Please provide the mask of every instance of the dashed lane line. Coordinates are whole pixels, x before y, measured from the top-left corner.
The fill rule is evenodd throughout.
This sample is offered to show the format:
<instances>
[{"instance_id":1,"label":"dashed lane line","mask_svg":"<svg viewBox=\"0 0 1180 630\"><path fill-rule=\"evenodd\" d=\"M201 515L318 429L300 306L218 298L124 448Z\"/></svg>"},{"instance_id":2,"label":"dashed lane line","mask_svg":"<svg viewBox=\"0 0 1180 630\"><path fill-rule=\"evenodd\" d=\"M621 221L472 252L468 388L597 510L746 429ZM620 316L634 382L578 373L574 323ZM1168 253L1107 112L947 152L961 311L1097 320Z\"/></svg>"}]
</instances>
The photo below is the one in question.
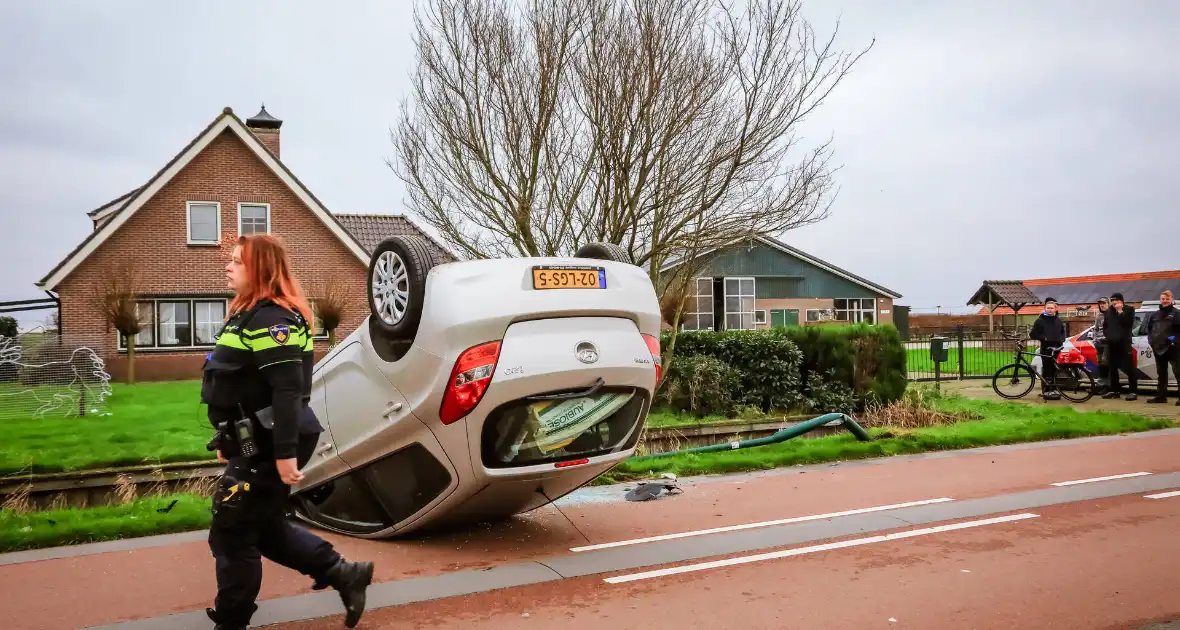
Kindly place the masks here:
<instances>
[{"instance_id":1,"label":"dashed lane line","mask_svg":"<svg viewBox=\"0 0 1180 630\"><path fill-rule=\"evenodd\" d=\"M906 531L889 534L790 549L767 553L675 567L607 578L603 580L611 585L674 575L802 555L830 550L866 545L951 531L1029 519L1038 518L1039 514L1021 513L1001 517L971 521Z\"/></svg>"},{"instance_id":2,"label":"dashed lane line","mask_svg":"<svg viewBox=\"0 0 1180 630\"><path fill-rule=\"evenodd\" d=\"M828 513L811 515L698 530L583 546L571 548L572 552L582 552L698 536L766 527L849 516L953 501L953 498L939 498Z\"/></svg>"}]
</instances>

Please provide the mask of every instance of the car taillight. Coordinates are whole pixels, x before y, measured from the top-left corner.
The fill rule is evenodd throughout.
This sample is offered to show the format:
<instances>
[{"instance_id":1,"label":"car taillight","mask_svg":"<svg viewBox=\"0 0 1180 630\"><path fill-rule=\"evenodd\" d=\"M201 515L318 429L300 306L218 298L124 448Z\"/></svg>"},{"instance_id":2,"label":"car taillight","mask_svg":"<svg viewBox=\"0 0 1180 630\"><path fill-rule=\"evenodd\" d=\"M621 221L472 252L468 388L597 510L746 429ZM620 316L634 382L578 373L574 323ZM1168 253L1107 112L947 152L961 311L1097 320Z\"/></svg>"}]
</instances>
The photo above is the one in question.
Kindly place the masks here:
<instances>
[{"instance_id":1,"label":"car taillight","mask_svg":"<svg viewBox=\"0 0 1180 630\"><path fill-rule=\"evenodd\" d=\"M656 380L658 385L662 378L662 368L660 342L658 338L647 334L642 335L649 350L656 370Z\"/></svg>"},{"instance_id":2,"label":"car taillight","mask_svg":"<svg viewBox=\"0 0 1180 630\"><path fill-rule=\"evenodd\" d=\"M501 341L495 341L473 347L463 352L456 361L444 396L440 412L440 418L443 424L450 424L466 416L478 404L485 392L495 370L501 346Z\"/></svg>"}]
</instances>

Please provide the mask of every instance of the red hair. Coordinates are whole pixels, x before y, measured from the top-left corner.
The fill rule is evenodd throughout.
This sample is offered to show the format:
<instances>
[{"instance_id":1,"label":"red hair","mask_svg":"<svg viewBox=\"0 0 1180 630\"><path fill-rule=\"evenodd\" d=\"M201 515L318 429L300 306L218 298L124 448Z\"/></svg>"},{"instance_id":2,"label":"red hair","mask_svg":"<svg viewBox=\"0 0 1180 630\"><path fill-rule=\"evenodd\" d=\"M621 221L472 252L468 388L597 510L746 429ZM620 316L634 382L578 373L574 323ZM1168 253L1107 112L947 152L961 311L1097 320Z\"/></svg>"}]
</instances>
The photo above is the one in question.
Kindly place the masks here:
<instances>
[{"instance_id":1,"label":"red hair","mask_svg":"<svg viewBox=\"0 0 1180 630\"><path fill-rule=\"evenodd\" d=\"M239 291L231 303L229 310L231 315L249 310L261 300L268 299L283 307L300 313L308 323L308 334L314 334L312 311L299 283L293 276L289 259L285 247L279 239L269 234L253 234L240 237L237 241L249 286L246 290Z\"/></svg>"}]
</instances>

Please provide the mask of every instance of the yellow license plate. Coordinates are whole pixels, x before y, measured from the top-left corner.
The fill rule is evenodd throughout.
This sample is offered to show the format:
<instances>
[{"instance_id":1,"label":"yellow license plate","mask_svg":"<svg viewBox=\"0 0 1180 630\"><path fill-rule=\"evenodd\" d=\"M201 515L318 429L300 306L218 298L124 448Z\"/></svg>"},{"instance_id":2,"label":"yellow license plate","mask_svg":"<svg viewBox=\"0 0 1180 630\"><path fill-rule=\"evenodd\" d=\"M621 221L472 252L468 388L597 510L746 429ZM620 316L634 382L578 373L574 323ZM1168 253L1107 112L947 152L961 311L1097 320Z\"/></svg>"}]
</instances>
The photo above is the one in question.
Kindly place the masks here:
<instances>
[{"instance_id":1,"label":"yellow license plate","mask_svg":"<svg viewBox=\"0 0 1180 630\"><path fill-rule=\"evenodd\" d=\"M532 268L533 289L606 289L605 269L598 267L566 266L541 266Z\"/></svg>"}]
</instances>

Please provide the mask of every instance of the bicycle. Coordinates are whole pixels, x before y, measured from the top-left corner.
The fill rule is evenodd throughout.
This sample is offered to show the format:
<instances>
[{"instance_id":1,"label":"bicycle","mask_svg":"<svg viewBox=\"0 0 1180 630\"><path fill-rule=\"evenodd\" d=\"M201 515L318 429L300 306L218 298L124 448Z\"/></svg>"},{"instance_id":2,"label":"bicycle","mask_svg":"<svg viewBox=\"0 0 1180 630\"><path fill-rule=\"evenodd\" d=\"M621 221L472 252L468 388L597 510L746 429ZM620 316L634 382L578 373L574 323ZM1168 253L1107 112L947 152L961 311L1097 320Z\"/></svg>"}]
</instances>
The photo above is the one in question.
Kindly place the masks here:
<instances>
[{"instance_id":1,"label":"bicycle","mask_svg":"<svg viewBox=\"0 0 1180 630\"><path fill-rule=\"evenodd\" d=\"M1025 357L1040 356L1043 361L1054 360L1053 355L1059 348L1050 348L1050 354L1025 351L1027 341L1003 335L1016 343L1014 362L999 368L993 377L993 390L1001 397L1009 400L1022 398L1032 391L1038 379L1042 380L1046 386L1046 391L1055 391L1068 400L1079 403L1088 401L1095 394L1095 384L1092 376L1084 368L1085 358L1076 349L1066 353L1057 353L1055 361L1057 368L1055 376L1051 379L1047 379L1036 371ZM1010 386L1011 390L1000 389L1003 386Z\"/></svg>"}]
</instances>

